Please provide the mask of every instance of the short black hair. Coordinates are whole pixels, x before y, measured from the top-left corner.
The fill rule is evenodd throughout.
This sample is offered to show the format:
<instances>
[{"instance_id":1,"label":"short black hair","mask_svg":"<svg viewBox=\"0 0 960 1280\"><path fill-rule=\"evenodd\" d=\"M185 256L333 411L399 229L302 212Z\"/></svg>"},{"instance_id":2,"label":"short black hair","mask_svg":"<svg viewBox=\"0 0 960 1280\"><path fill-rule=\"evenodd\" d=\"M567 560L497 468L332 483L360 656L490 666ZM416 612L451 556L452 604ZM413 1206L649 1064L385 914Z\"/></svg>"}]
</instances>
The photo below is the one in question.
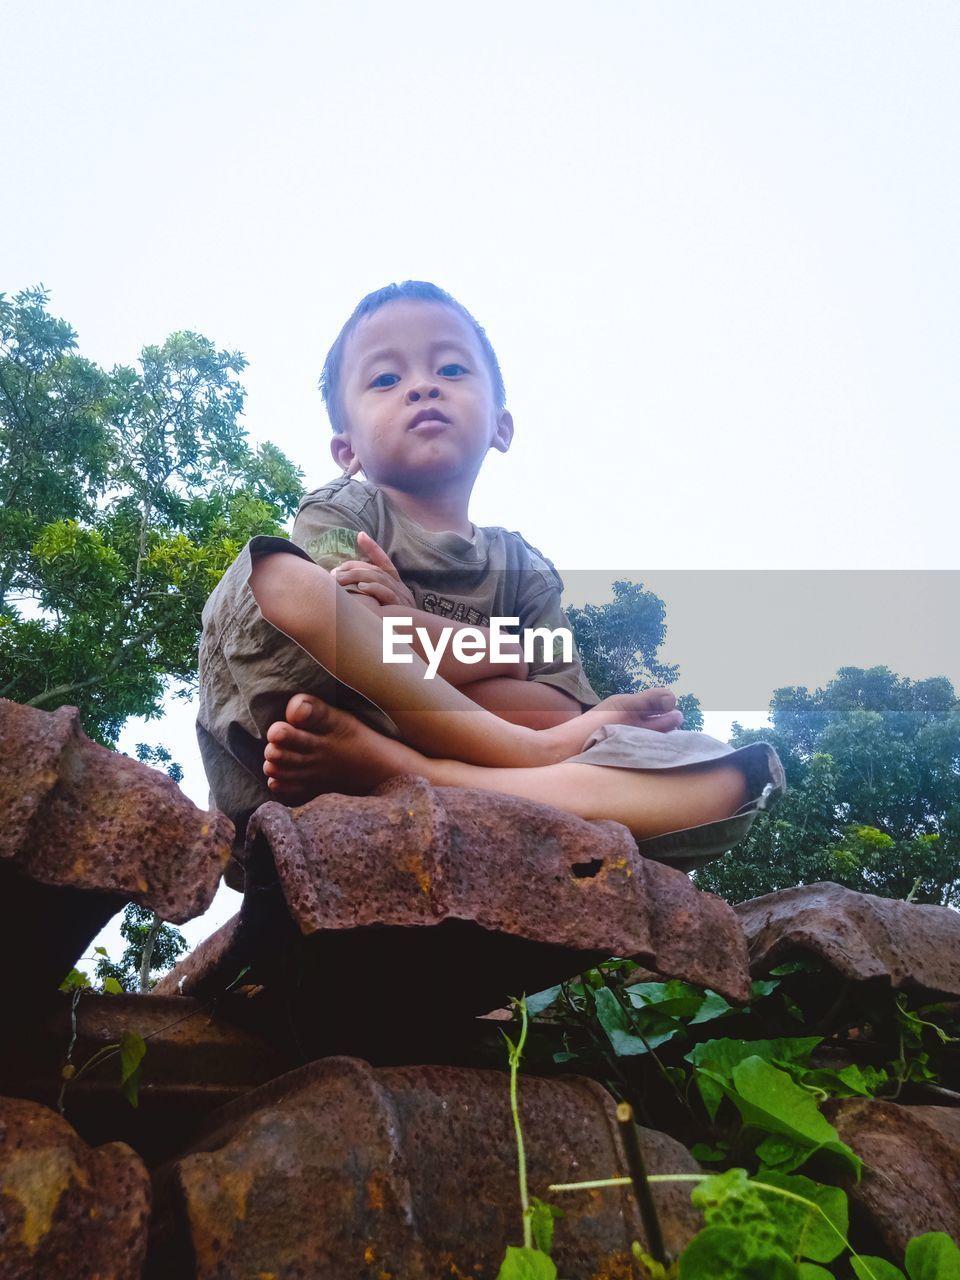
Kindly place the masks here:
<instances>
[{"instance_id":1,"label":"short black hair","mask_svg":"<svg viewBox=\"0 0 960 1280\"><path fill-rule=\"evenodd\" d=\"M342 433L346 426L340 393L340 381L343 352L347 340L360 321L389 302L410 299L440 303L452 308L466 319L476 334L490 372L497 409L502 410L505 405L506 396L503 378L497 357L484 329L465 307L444 290L429 282L409 280L401 283L392 283L366 295L360 302L344 325L326 357L320 380L321 393L334 433Z\"/></svg>"}]
</instances>

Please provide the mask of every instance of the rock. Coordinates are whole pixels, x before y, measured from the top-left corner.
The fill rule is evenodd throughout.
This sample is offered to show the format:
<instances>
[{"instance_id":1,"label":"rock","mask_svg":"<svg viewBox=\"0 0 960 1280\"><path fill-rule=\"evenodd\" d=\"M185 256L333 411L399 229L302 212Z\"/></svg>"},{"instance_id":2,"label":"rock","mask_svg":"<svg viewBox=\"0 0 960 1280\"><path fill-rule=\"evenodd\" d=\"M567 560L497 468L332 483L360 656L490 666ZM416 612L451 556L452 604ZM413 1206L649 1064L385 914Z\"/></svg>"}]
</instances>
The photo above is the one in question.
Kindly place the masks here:
<instances>
[{"instance_id":1,"label":"rock","mask_svg":"<svg viewBox=\"0 0 960 1280\"><path fill-rule=\"evenodd\" d=\"M283 1058L274 1045L234 1025L211 1017L210 1011L193 1000L84 992L74 1006L70 995L62 993L46 1019L5 1043L0 1058L0 1092L56 1106L60 1092L65 1051L76 1029L70 1060L76 1072L64 1092L67 1118L87 1141L97 1143L122 1138L150 1162L181 1150L203 1119L212 1111L297 1065L299 1060ZM148 1048L142 1064L138 1106L133 1108L122 1094L119 1055L86 1072L80 1069L91 1059L121 1041L127 1031L142 1035Z\"/></svg>"},{"instance_id":2,"label":"rock","mask_svg":"<svg viewBox=\"0 0 960 1280\"><path fill-rule=\"evenodd\" d=\"M504 1073L436 1067L374 1069L353 1058L320 1061L283 1077L223 1110L194 1150L158 1174L158 1230L149 1275L196 1275L198 1280L231 1275L299 1276L351 1280L361 1276L432 1280L441 1275L494 1280L507 1243L522 1243L515 1137ZM521 1079L520 1094L531 1193L561 1205L567 1215L556 1225L555 1258L561 1276L629 1276L629 1242L644 1238L629 1187L551 1195L548 1184L624 1175L625 1167L609 1094L586 1079ZM655 1188L667 1247L677 1253L699 1226L685 1186ZM699 1168L683 1147L664 1135L640 1131L650 1172L692 1172Z\"/></svg>"},{"instance_id":3,"label":"rock","mask_svg":"<svg viewBox=\"0 0 960 1280\"><path fill-rule=\"evenodd\" d=\"M719 898L698 891L685 874L641 857L627 829L615 823L593 823L533 802L472 790L433 787L420 777L395 778L367 797L326 795L297 810L268 802L252 816L247 831L245 896L240 914L165 978L157 992L211 999L248 966L246 981L265 985L262 1008L282 998L309 1056L339 1051L384 1060L384 1041L394 1044L413 1015L467 1019L508 1003L510 997L548 987L613 955L637 957L663 973L713 988L736 1002L749 992L745 945L733 910Z\"/></svg>"},{"instance_id":4,"label":"rock","mask_svg":"<svg viewBox=\"0 0 960 1280\"><path fill-rule=\"evenodd\" d=\"M913 991L932 996L960 996L960 913L944 907L916 904L864 894L827 882L780 891L739 904L735 909L748 941L751 971L756 977L791 959L817 957L845 978L857 981L881 980L897 991Z\"/></svg>"},{"instance_id":5,"label":"rock","mask_svg":"<svg viewBox=\"0 0 960 1280\"><path fill-rule=\"evenodd\" d=\"M146 1247L150 1195L148 1173L138 1156L124 1144L113 1143L91 1150L61 1117L41 1105L17 1099L0 1098L0 1274L7 1280L139 1280Z\"/></svg>"},{"instance_id":6,"label":"rock","mask_svg":"<svg viewBox=\"0 0 960 1280\"><path fill-rule=\"evenodd\" d=\"M907 1107L886 1101L846 1099L825 1103L824 1111L842 1138L865 1162L861 1182L847 1185L852 1214L881 1239L893 1258L900 1262L907 1243L915 1235L941 1230L960 1240L960 1112L944 1107Z\"/></svg>"},{"instance_id":7,"label":"rock","mask_svg":"<svg viewBox=\"0 0 960 1280\"><path fill-rule=\"evenodd\" d=\"M130 899L156 911L165 920L181 923L203 912L212 900L230 851L232 825L223 814L199 811L172 780L156 770L92 742L80 730L77 710L65 706L50 714L0 698L0 808L6 817L0 832L0 960L4 973L17 972L17 981L4 995L5 1001L30 1017L32 1003L56 988L78 956L115 912Z\"/></svg>"}]
</instances>

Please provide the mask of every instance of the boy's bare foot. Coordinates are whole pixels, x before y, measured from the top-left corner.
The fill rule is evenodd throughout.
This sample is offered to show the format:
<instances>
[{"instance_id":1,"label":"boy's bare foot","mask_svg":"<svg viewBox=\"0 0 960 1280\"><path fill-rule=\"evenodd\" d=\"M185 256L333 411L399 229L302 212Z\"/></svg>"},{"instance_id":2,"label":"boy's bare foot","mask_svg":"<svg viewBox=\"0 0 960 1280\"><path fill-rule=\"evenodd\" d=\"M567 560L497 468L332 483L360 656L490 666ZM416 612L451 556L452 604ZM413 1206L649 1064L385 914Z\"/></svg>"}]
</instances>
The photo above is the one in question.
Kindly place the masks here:
<instances>
[{"instance_id":1,"label":"boy's bare foot","mask_svg":"<svg viewBox=\"0 0 960 1280\"><path fill-rule=\"evenodd\" d=\"M271 793L286 804L302 804L322 793L365 794L386 779L400 774L421 772L422 756L407 745L378 733L353 716L310 695L300 694L293 697L287 705L287 721L275 722L268 731L263 767Z\"/></svg>"},{"instance_id":2,"label":"boy's bare foot","mask_svg":"<svg viewBox=\"0 0 960 1280\"><path fill-rule=\"evenodd\" d=\"M613 695L577 717L548 729L539 730L539 738L557 748L556 763L568 759L582 750L588 738L599 728L605 725L624 724L664 732L679 728L683 722L683 715L676 707L676 698L668 689L658 688L634 694Z\"/></svg>"}]
</instances>

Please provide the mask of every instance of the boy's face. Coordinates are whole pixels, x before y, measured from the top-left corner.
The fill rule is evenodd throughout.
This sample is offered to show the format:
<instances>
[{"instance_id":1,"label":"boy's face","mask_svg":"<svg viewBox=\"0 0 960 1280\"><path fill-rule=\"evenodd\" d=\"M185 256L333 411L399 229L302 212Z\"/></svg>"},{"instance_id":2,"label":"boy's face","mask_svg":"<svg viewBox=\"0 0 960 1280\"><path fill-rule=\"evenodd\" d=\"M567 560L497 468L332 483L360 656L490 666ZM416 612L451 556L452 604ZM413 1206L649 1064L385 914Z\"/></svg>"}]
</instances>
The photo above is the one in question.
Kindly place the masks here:
<instances>
[{"instance_id":1,"label":"boy's face","mask_svg":"<svg viewBox=\"0 0 960 1280\"><path fill-rule=\"evenodd\" d=\"M490 447L506 452L514 430L510 413L496 408L491 378L481 346L470 324L455 310L441 303L406 299L389 302L361 322L347 340L343 358L340 393L346 428L334 436L331 447L336 463L346 469L356 460L370 481L410 493L434 492L445 487L469 490Z\"/></svg>"}]
</instances>

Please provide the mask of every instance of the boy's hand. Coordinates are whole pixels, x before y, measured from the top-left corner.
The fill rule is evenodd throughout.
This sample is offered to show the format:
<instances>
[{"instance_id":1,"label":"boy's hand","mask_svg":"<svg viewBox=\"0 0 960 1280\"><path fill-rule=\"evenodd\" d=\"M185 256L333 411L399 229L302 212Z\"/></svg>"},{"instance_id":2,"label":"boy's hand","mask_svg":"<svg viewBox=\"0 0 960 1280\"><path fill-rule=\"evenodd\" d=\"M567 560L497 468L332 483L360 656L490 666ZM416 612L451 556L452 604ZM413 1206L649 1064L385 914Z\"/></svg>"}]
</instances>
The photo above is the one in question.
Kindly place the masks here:
<instances>
[{"instance_id":1,"label":"boy's hand","mask_svg":"<svg viewBox=\"0 0 960 1280\"><path fill-rule=\"evenodd\" d=\"M358 546L370 558L366 561L347 561L332 571L338 585L353 588L359 592L376 600L378 604L386 606L395 605L416 608L416 602L411 592L403 582L389 557L370 535L362 531L358 535Z\"/></svg>"}]
</instances>

